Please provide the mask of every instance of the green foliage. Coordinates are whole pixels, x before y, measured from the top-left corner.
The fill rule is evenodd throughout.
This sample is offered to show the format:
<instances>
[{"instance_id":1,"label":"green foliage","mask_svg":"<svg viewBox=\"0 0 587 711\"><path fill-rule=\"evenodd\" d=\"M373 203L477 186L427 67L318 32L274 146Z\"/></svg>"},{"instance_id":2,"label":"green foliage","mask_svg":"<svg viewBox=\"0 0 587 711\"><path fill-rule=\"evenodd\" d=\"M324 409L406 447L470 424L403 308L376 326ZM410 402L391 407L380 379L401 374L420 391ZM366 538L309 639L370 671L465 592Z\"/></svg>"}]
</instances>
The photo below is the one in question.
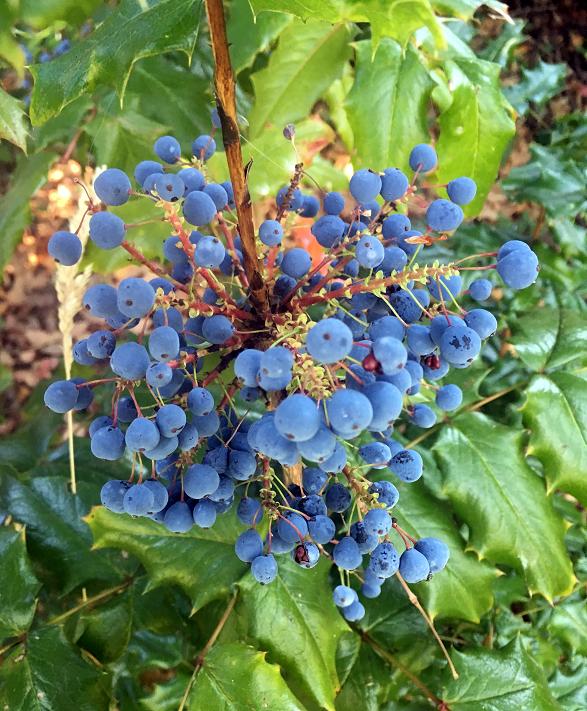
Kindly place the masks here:
<instances>
[{"instance_id":1,"label":"green foliage","mask_svg":"<svg viewBox=\"0 0 587 711\"><path fill-rule=\"evenodd\" d=\"M213 529L174 536L147 519L131 520L97 507L99 487L108 478L125 478L126 465L97 462L77 440L78 495L70 494L60 418L31 408L24 428L0 442L2 512L10 515L0 529L0 649L0 707L9 709L166 710L186 709L417 710L441 703L459 711L526 709L578 711L587 706L587 631L584 584L587 574L584 504L587 498L586 326L580 294L586 283L584 226L574 219L585 210L585 123L575 114L536 135L529 164L513 169L502 185L509 198L534 207L514 224L470 225L457 232L455 249L459 256L497 249L505 238L534 238L542 268L537 286L513 297L496 295L499 329L476 368L453 376L466 392L463 406L430 431L407 429L396 434L404 443L416 439L425 461L425 477L414 485L401 484L397 521L411 536L438 536L447 542L452 556L444 573L413 588L444 640L461 677L453 681L427 625L396 580L387 582L359 625L347 625L331 603L332 573L325 559L315 570L302 571L284 560L276 582L259 587L232 551L241 525L227 513ZM410 146L436 135L440 166L431 183L472 174L480 188L469 213L478 215L513 133L513 111L537 113L560 88L565 66L538 62L513 89L501 90L500 73L523 38L522 22L510 23L477 54L470 48L476 0L322 1L233 0L227 22L238 85L244 160L254 159L248 182L254 199L272 194L289 179L298 157L282 136L283 123L296 121L296 144L309 172L324 188L345 189L322 148L343 143L355 167L405 166ZM49 167L80 128L77 157L130 170L157 136L172 130L188 154L192 137L210 130L212 62L206 36L199 37L200 2L193 0L128 0L114 5L85 0L22 1L0 9L0 55L22 73L23 56L9 28L16 22L54 34L66 21L78 25L95 11L95 29L59 59L35 67L31 134L20 102L0 92L0 134L32 156L20 159L0 209L0 264L4 267L29 219L29 197L44 181ZM169 233L163 224L133 228L129 238L150 257ZM98 251L90 245L86 259L97 272L110 272L127 264L125 253ZM129 223L149 216L133 203L116 211ZM207 164L214 179L227 179L221 154ZM230 613L214 644L206 648L226 612ZM507 16L506 5L490 1L491 11ZM195 664L203 649L207 651L202 668Z\"/></svg>"},{"instance_id":2,"label":"green foliage","mask_svg":"<svg viewBox=\"0 0 587 711\"><path fill-rule=\"evenodd\" d=\"M122 101L133 65L138 59L180 49L190 57L194 49L199 24L200 0L163 0L153 3L145 3L138 0L124 0L120 7L113 13L89 36L74 45L70 51L53 61L32 67L35 84L31 104L31 121L36 125L45 122L81 95L92 91L99 86L113 86Z\"/></svg>"}]
</instances>

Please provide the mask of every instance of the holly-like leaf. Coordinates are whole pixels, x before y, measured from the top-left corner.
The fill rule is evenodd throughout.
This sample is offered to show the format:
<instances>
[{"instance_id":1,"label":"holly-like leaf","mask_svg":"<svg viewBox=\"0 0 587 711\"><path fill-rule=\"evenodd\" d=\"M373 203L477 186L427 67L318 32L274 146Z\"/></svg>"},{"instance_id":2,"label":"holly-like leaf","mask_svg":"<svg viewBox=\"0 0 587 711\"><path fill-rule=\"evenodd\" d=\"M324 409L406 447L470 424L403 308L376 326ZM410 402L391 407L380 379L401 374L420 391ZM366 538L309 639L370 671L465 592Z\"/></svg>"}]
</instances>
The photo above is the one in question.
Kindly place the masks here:
<instances>
[{"instance_id":1,"label":"holly-like leaf","mask_svg":"<svg viewBox=\"0 0 587 711\"><path fill-rule=\"evenodd\" d=\"M65 21L71 24L79 24L89 17L95 8L100 5L100 0L44 0L40 3L35 0L20 0L19 14L22 22L43 30L49 25L58 21Z\"/></svg>"},{"instance_id":2,"label":"holly-like leaf","mask_svg":"<svg viewBox=\"0 0 587 711\"><path fill-rule=\"evenodd\" d=\"M587 168L580 161L576 161L574 155L565 155L562 151L533 143L530 148L531 156L530 161L524 165L513 168L502 184L504 191L517 202L529 201L542 204L548 215L557 218L564 216L572 217L587 207L584 187L587 179Z\"/></svg>"},{"instance_id":3,"label":"holly-like leaf","mask_svg":"<svg viewBox=\"0 0 587 711\"><path fill-rule=\"evenodd\" d=\"M239 625L247 639L254 640L256 646L269 651L271 658L281 665L287 682L301 700L310 699L314 705L330 710L334 709L334 696L338 681L335 664L336 649L339 637L348 628L332 602L331 586L328 579L329 564L324 560L310 571L297 567L291 560L280 560L279 577L268 586L260 586L250 574L244 577L239 586L241 590L235 612Z\"/></svg>"},{"instance_id":4,"label":"holly-like leaf","mask_svg":"<svg viewBox=\"0 0 587 711\"><path fill-rule=\"evenodd\" d=\"M289 13L305 20L312 20L310 19L322 20L333 23L338 21L340 17L340 2L337 0L250 0L250 4L256 15L264 10L274 12Z\"/></svg>"},{"instance_id":5,"label":"holly-like leaf","mask_svg":"<svg viewBox=\"0 0 587 711\"><path fill-rule=\"evenodd\" d=\"M293 19L291 15L272 12L261 12L255 16L249 2L239 2L231 4L229 19L227 25L227 31L233 68L235 74L252 65L258 53L266 51L270 44L278 37L280 33Z\"/></svg>"},{"instance_id":6,"label":"holly-like leaf","mask_svg":"<svg viewBox=\"0 0 587 711\"><path fill-rule=\"evenodd\" d=\"M72 495L64 477L36 477L27 485L5 474L0 479L0 498L15 520L27 526L27 543L31 556L43 570L45 575L53 580L58 587L66 593L87 580L120 581L120 575L111 563L107 554L90 551L91 535L82 518L87 512L94 495L94 487L79 481L77 496Z\"/></svg>"},{"instance_id":7,"label":"holly-like leaf","mask_svg":"<svg viewBox=\"0 0 587 711\"><path fill-rule=\"evenodd\" d=\"M567 645L570 650L582 655L587 655L587 609L584 598L581 598L574 602L569 602L555 607L548 623L548 628L549 632L563 641Z\"/></svg>"},{"instance_id":8,"label":"holly-like leaf","mask_svg":"<svg viewBox=\"0 0 587 711\"><path fill-rule=\"evenodd\" d=\"M86 126L86 132L91 136L97 164L122 169L131 175L137 163L146 158L151 158L153 153L153 144L158 137L166 133L168 127L162 124L151 120L132 110L122 110L117 112L101 114L99 118ZM147 201L142 199L141 204Z\"/></svg>"},{"instance_id":9,"label":"holly-like leaf","mask_svg":"<svg viewBox=\"0 0 587 711\"><path fill-rule=\"evenodd\" d=\"M483 415L477 413L463 415L453 420L451 426L443 429L433 449L443 476L443 491L451 500L459 517L468 524L470 531L469 545L483 558L510 566L524 572L530 594L539 593L551 601L555 596L569 594L574 586L572 568L564 543L565 525L555 512L551 501L546 497L543 483L525 461L522 451L522 434Z\"/></svg>"},{"instance_id":10,"label":"holly-like leaf","mask_svg":"<svg viewBox=\"0 0 587 711\"><path fill-rule=\"evenodd\" d=\"M445 66L452 94L452 102L449 107L441 111L439 119L440 133L437 149L439 164L437 173L439 182L444 183L461 176L470 176L477 183L477 196L464 210L469 215L476 215L481 209L486 197L496 178L503 153L514 133L515 127L510 108L502 95L500 85L500 66L474 58L446 62Z\"/></svg>"},{"instance_id":11,"label":"holly-like leaf","mask_svg":"<svg viewBox=\"0 0 587 711\"><path fill-rule=\"evenodd\" d=\"M367 40L356 43L355 80L346 102L347 115L354 137L355 156L352 165L380 170L390 166L406 168L410 150L415 144L428 141L427 113L428 101L433 84L415 49L410 46L404 53L398 43L390 39L382 39L374 55L372 42Z\"/></svg>"},{"instance_id":12,"label":"holly-like leaf","mask_svg":"<svg viewBox=\"0 0 587 711\"><path fill-rule=\"evenodd\" d=\"M192 528L188 533L174 534L159 524L145 518L134 519L129 516L115 514L97 506L86 518L94 537L95 547L100 548L111 547L128 551L141 561L150 577L149 589L165 584L178 584L190 597L195 611L211 601L226 594L232 585L240 579L246 568L234 554L234 543L239 533L235 515L230 513L221 517L212 529Z\"/></svg>"},{"instance_id":13,"label":"holly-like leaf","mask_svg":"<svg viewBox=\"0 0 587 711\"><path fill-rule=\"evenodd\" d=\"M532 711L555 711L559 708L550 691L542 669L533 657L525 650L519 636L505 647L499 650L488 650L480 647L466 652L453 651L452 657L460 677L447 683L441 696L446 705L455 711L509 711L513 709L532 709Z\"/></svg>"},{"instance_id":14,"label":"holly-like leaf","mask_svg":"<svg viewBox=\"0 0 587 711\"><path fill-rule=\"evenodd\" d=\"M352 657L348 660L350 664L336 699L336 711L380 711L388 700L389 690L392 683L392 676L389 666L366 645L362 643L358 635L353 635L350 643L354 648Z\"/></svg>"},{"instance_id":15,"label":"holly-like leaf","mask_svg":"<svg viewBox=\"0 0 587 711\"><path fill-rule=\"evenodd\" d=\"M99 86L114 87L122 102L128 80L134 64L139 59L172 51L182 51L191 56L196 42L200 18L201 0L123 0L120 6L111 12L95 31L74 45L67 53L46 63L37 65L31 68L35 81L30 110L31 119L34 125L40 124L60 112L62 108L83 94L91 93Z\"/></svg>"},{"instance_id":16,"label":"holly-like leaf","mask_svg":"<svg viewBox=\"0 0 587 711\"><path fill-rule=\"evenodd\" d=\"M530 104L541 107L563 89L567 67L565 63L548 63L540 60L534 69L522 68L521 73L521 79L518 83L504 89L506 97L519 114L524 114L528 111Z\"/></svg>"},{"instance_id":17,"label":"holly-like leaf","mask_svg":"<svg viewBox=\"0 0 587 711\"><path fill-rule=\"evenodd\" d=\"M285 124L306 116L314 103L335 79L340 77L344 65L350 56L350 31L346 25L333 26L327 23L311 21L306 23L296 20L286 27L281 34L278 46L271 54L267 67L251 76L255 92L255 102L249 117L251 139L258 137L269 123L281 130Z\"/></svg>"},{"instance_id":18,"label":"holly-like leaf","mask_svg":"<svg viewBox=\"0 0 587 711\"><path fill-rule=\"evenodd\" d=\"M129 643L132 629L133 615L132 596L130 592L126 592L92 610L83 612L76 624L76 644L89 652L102 662L109 663L119 658L125 651Z\"/></svg>"},{"instance_id":19,"label":"holly-like leaf","mask_svg":"<svg viewBox=\"0 0 587 711\"><path fill-rule=\"evenodd\" d=\"M89 662L83 660L64 636L60 627L46 627L30 634L25 642L16 646L0 665L0 707L14 711L70 711L74 709L81 711L106 711L109 706L109 676Z\"/></svg>"},{"instance_id":20,"label":"holly-like leaf","mask_svg":"<svg viewBox=\"0 0 587 711\"><path fill-rule=\"evenodd\" d=\"M0 580L0 639L21 634L29 628L34 616L36 605L36 595L41 586L33 572L27 555L24 529L19 531L6 527L0 527L0 566L2 573Z\"/></svg>"},{"instance_id":21,"label":"holly-like leaf","mask_svg":"<svg viewBox=\"0 0 587 711\"><path fill-rule=\"evenodd\" d=\"M27 128L26 119L26 115L20 101L9 94L0 86L0 139L4 139L14 144L22 150L26 152Z\"/></svg>"},{"instance_id":22,"label":"holly-like leaf","mask_svg":"<svg viewBox=\"0 0 587 711\"><path fill-rule=\"evenodd\" d=\"M398 507L393 511L400 525L416 538L431 536L438 538L446 543L450 550L450 558L446 568L430 580L419 585L415 591L422 601L431 617L448 617L478 622L481 616L491 608L493 597L491 586L497 572L492 566L480 561L473 554L464 552L464 544L452 517L448 505L439 506L438 500L432 497L425 487L422 481L401 486Z\"/></svg>"},{"instance_id":23,"label":"holly-like leaf","mask_svg":"<svg viewBox=\"0 0 587 711\"><path fill-rule=\"evenodd\" d=\"M583 314L573 310L547 307L533 309L512 324L513 330L512 342L518 355L531 370L537 371L558 368L584 356L587 348L587 325Z\"/></svg>"},{"instance_id":24,"label":"holly-like leaf","mask_svg":"<svg viewBox=\"0 0 587 711\"><path fill-rule=\"evenodd\" d=\"M0 270L7 264L22 236L23 231L30 220L29 202L32 195L46 182L48 169L55 159L56 155L49 153L39 153L19 163L8 192L3 195L0 207L0 233L2 237L0 241Z\"/></svg>"},{"instance_id":25,"label":"holly-like leaf","mask_svg":"<svg viewBox=\"0 0 587 711\"><path fill-rule=\"evenodd\" d=\"M285 711L305 711L305 707L301 705L285 682L277 665L268 663L266 659L266 653L258 651L242 643L216 644L208 654L188 698L187 709L195 711L199 709L224 709L233 711L247 711L251 709L278 709Z\"/></svg>"},{"instance_id":26,"label":"holly-like leaf","mask_svg":"<svg viewBox=\"0 0 587 711\"><path fill-rule=\"evenodd\" d=\"M587 504L587 382L579 376L564 372L556 372L549 376L542 375L534 377L526 391L527 401L523 409L525 423L530 430L530 443L528 451L542 461L549 492L558 488L573 494L582 504Z\"/></svg>"},{"instance_id":27,"label":"holly-like leaf","mask_svg":"<svg viewBox=\"0 0 587 711\"><path fill-rule=\"evenodd\" d=\"M244 162L253 161L248 177L248 184L253 199L265 198L269 195L275 195L279 188L289 183L298 160L292 148L285 143L282 132L282 127L274 126L264 131L253 143L245 142L242 148ZM318 155L320 150L334 139L334 132L328 124L320 119L309 118L296 124L296 147L310 175L314 176L312 165L313 157ZM229 179L225 154L218 151L208 162L209 171L216 181Z\"/></svg>"}]
</instances>

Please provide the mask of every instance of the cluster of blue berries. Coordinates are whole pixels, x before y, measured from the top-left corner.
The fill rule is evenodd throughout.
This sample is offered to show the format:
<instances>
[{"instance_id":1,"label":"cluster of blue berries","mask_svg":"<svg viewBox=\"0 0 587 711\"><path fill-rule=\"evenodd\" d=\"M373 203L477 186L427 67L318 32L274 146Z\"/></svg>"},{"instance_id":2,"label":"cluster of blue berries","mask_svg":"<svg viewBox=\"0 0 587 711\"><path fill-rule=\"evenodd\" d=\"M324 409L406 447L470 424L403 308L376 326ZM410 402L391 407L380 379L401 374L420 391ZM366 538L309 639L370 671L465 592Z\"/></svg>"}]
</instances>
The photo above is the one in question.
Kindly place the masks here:
<instances>
[{"instance_id":1,"label":"cluster of blue berries","mask_svg":"<svg viewBox=\"0 0 587 711\"><path fill-rule=\"evenodd\" d=\"M132 459L131 479L107 481L101 492L102 504L115 513L149 517L170 531L183 534L193 527L208 528L234 505L238 519L247 527L234 544L236 553L260 583L268 584L278 575L277 556L288 553L295 564L311 569L323 554L339 569L341 583L334 589L334 601L348 621L358 621L365 612L355 589L367 598L376 597L387 579L398 573L408 584L425 580L445 567L450 553L443 542L433 538L412 539L391 514L400 497L396 482L415 482L423 473L422 457L393 436L401 415L420 428L434 426L438 411L450 412L461 406L463 394L456 384L436 385L452 368L467 368L497 329L496 318L482 306L464 310L458 299L487 302L494 286L487 278L467 279L468 271L495 269L507 285L517 290L535 281L538 261L526 242L508 241L495 255L497 264L469 267L470 261L419 266L416 259L439 239L447 239L463 220L462 206L473 200L477 186L466 176L445 185L447 196L408 216L408 207L421 200L420 177L434 170L438 159L431 145L415 146L410 156L412 180L396 167L383 171L359 170L351 177L348 196L334 192L306 196L299 188L300 173L278 192L276 211L259 225L256 255L267 291L265 308L252 299L231 184L210 182L206 162L217 148L212 134L194 140L191 160L183 160L180 144L170 135L158 139L153 148L162 163L146 159L135 167L135 187L125 173L113 167L100 174L93 185L101 204L90 204L89 238L101 249L123 248L153 273L150 278L125 278L116 286L95 283L84 295L84 307L103 324L73 347L75 362L101 370L95 382L77 378L51 383L45 394L46 405L56 412L91 409L94 386L111 388L111 412L94 418L89 427L92 454L106 460ZM146 260L127 238L130 226L105 206L121 206L132 196L157 203L174 232L164 243L162 263ZM81 257L82 245L75 233L59 232L52 236L48 250L59 263L73 266ZM324 251L317 264L306 249L291 245L290 230L296 220L312 218L311 233Z\"/></svg>"}]
</instances>

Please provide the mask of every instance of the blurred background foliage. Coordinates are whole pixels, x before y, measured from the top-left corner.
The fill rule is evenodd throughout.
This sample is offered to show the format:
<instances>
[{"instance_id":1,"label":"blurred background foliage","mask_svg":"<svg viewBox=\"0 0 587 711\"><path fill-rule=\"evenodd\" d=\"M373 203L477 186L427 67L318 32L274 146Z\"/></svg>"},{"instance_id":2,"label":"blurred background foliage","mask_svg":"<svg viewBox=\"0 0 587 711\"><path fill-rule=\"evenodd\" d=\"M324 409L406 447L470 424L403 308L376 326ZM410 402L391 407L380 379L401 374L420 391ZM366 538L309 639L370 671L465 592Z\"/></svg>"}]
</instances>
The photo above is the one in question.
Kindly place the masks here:
<instances>
[{"instance_id":1,"label":"blurred background foliage","mask_svg":"<svg viewBox=\"0 0 587 711\"><path fill-rule=\"evenodd\" d=\"M256 587L231 552L238 525L230 517L212 531L175 536L94 507L103 481L123 476L118 465L94 460L81 436L76 443L79 495L71 496L61 419L42 408L43 379L60 373L60 351L51 266L44 256L48 236L74 213L80 196L72 178L88 176L85 166L108 164L131 172L137 161L151 155L153 139L169 131L187 146L194 136L210 130L212 63L205 18L199 0L125 0L103 3L92 0L9 0L0 5L0 263L3 269L0 370L0 517L0 704L7 709L320 709L502 709L578 711L587 707L587 646L585 516L587 481L586 159L584 11L569 1L556 4L462 0L304 0L233 0L227 4L228 28L235 67L245 159L254 158L249 183L262 212L298 161L280 133L285 122L297 123L296 147L311 176L325 189L344 189L350 171L359 167L404 166L412 144L433 139L441 159L431 184L468 174L480 185L466 224L437 257L493 250L510 238L530 240L541 261L538 285L514 295L493 290L499 329L476 366L453 377L467 390L463 408L423 434L407 425L397 436L417 446L427 462L423 481L402 487L398 519L411 534L441 536L451 547L451 561L444 574L414 588L450 651L461 678L453 681L427 626L401 590L389 582L359 625L347 626L330 604L329 566L323 561L313 572L285 568L273 587ZM194 665L235 590L239 591L233 612L197 675ZM110 274L126 267L125 256L89 252L94 272ZM149 256L157 256L160 233L144 230L135 239ZM208 166L218 181L226 176L221 153ZM129 223L138 217L130 204L120 212Z\"/></svg>"}]
</instances>

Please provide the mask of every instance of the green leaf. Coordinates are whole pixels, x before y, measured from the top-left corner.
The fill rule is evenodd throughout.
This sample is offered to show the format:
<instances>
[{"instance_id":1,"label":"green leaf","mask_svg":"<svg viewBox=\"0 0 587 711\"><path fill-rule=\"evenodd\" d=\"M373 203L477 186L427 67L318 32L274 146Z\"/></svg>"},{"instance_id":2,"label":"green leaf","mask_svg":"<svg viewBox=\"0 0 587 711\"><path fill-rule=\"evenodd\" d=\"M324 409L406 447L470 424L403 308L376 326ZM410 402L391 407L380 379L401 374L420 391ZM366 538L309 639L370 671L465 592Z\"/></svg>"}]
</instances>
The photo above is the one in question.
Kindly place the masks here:
<instances>
[{"instance_id":1,"label":"green leaf","mask_svg":"<svg viewBox=\"0 0 587 711\"><path fill-rule=\"evenodd\" d=\"M448 617L476 622L480 622L480 617L491 608L493 600L491 586L498 572L489 565L480 561L473 554L464 552L464 543L446 505L440 507L438 500L432 497L421 481L415 483L401 486L399 503L394 512L400 525L416 538L431 536L436 537L445 542L450 550L450 558L446 568L429 581L418 586L415 590L431 617Z\"/></svg>"},{"instance_id":2,"label":"green leaf","mask_svg":"<svg viewBox=\"0 0 587 711\"><path fill-rule=\"evenodd\" d=\"M0 665L0 706L11 711L99 711L107 711L109 704L109 676L92 664L83 660L67 640L59 627L49 627L31 633L24 644L18 645Z\"/></svg>"},{"instance_id":3,"label":"green leaf","mask_svg":"<svg viewBox=\"0 0 587 711\"><path fill-rule=\"evenodd\" d=\"M585 600L581 598L577 601L572 603L568 602L555 608L548 624L548 632L565 642L570 649L582 655L587 655L587 608L585 604Z\"/></svg>"},{"instance_id":4,"label":"green leaf","mask_svg":"<svg viewBox=\"0 0 587 711\"><path fill-rule=\"evenodd\" d=\"M26 148L27 133L26 115L20 101L9 94L0 86L0 139L5 139L12 143L25 152Z\"/></svg>"},{"instance_id":5,"label":"green leaf","mask_svg":"<svg viewBox=\"0 0 587 711\"><path fill-rule=\"evenodd\" d=\"M293 19L291 15L272 12L261 12L255 17L249 2L237 2L231 4L227 30L233 69L236 73L252 65L257 55L261 52L265 52L273 41L278 37L280 33Z\"/></svg>"},{"instance_id":6,"label":"green leaf","mask_svg":"<svg viewBox=\"0 0 587 711\"><path fill-rule=\"evenodd\" d=\"M0 208L0 233L2 237L0 241L0 269L4 268L11 258L14 250L21 239L23 231L30 220L29 201L33 194L46 182L48 169L55 159L56 155L49 153L39 153L19 162L9 189L3 196Z\"/></svg>"},{"instance_id":7,"label":"green leaf","mask_svg":"<svg viewBox=\"0 0 587 711\"><path fill-rule=\"evenodd\" d=\"M469 545L483 558L510 566L524 573L530 594L541 593L549 602L556 596L569 594L574 586L572 568L564 543L565 525L554 511L551 502L545 495L543 483L525 461L521 447L522 433L477 413L458 416L449 427L443 428L433 450L443 476L443 492L450 498L457 513L470 529Z\"/></svg>"},{"instance_id":8,"label":"green leaf","mask_svg":"<svg viewBox=\"0 0 587 711\"><path fill-rule=\"evenodd\" d=\"M557 218L564 216L572 217L587 208L587 201L584 190L587 177L587 167L580 161L576 161L559 150L549 147L532 144L530 148L531 160L524 165L513 168L501 185L508 196L517 202L529 201L543 205L548 215Z\"/></svg>"},{"instance_id":9,"label":"green leaf","mask_svg":"<svg viewBox=\"0 0 587 711\"><path fill-rule=\"evenodd\" d=\"M128 104L133 106L134 110L154 122L170 127L173 135L183 145L184 155L191 158L191 143L197 135L210 132L211 124L210 111L212 107L211 86L209 78L198 75L163 56L158 56L144 59L136 63L128 84L127 96ZM147 153L142 155L141 159L151 157L155 158L152 145L149 145Z\"/></svg>"},{"instance_id":10,"label":"green leaf","mask_svg":"<svg viewBox=\"0 0 587 711\"><path fill-rule=\"evenodd\" d=\"M543 106L552 98L562 91L568 66L564 63L552 64L540 60L534 69L521 68L521 80L516 84L504 88L504 92L508 100L519 114L526 114L531 103L539 108Z\"/></svg>"},{"instance_id":11,"label":"green leaf","mask_svg":"<svg viewBox=\"0 0 587 711\"><path fill-rule=\"evenodd\" d=\"M160 123L155 122L132 110L123 110L110 114L101 114L99 118L86 126L86 131L93 139L92 144L95 151L97 164L120 168L131 175L137 163L152 156L154 143L157 138L165 133L168 127ZM148 201L144 199L140 202L144 204Z\"/></svg>"},{"instance_id":12,"label":"green leaf","mask_svg":"<svg viewBox=\"0 0 587 711\"><path fill-rule=\"evenodd\" d=\"M563 669L557 669L554 675L549 678L549 687L559 703L561 708L567 711L580 711L587 707L587 665L585 657L577 656L575 666L571 670Z\"/></svg>"},{"instance_id":13,"label":"green leaf","mask_svg":"<svg viewBox=\"0 0 587 711\"><path fill-rule=\"evenodd\" d=\"M338 639L347 627L332 601L331 586L328 579L329 565L324 559L313 569L308 571L297 566L286 558L280 565L278 578L268 586L260 586L249 573L239 584L241 591L235 612L240 627L246 636L262 649L268 650L272 658L282 667L286 681L300 699L311 698L312 704L330 710L334 708L334 695L338 682L335 664L335 656Z\"/></svg>"},{"instance_id":14,"label":"green leaf","mask_svg":"<svg viewBox=\"0 0 587 711\"><path fill-rule=\"evenodd\" d=\"M252 159L253 163L248 178L249 189L254 200L275 195L278 189L289 182L293 174L298 159L293 149L286 143L282 133L282 127L274 126L266 130L253 142L245 141L242 148L244 163ZM312 156L334 139L334 132L327 123L317 118L310 118L296 124L296 146L299 152L304 158L305 167L312 176L314 175L312 160ZM209 171L216 181L229 179L225 154L218 151L208 162Z\"/></svg>"},{"instance_id":15,"label":"green leaf","mask_svg":"<svg viewBox=\"0 0 587 711\"><path fill-rule=\"evenodd\" d=\"M239 533L237 521L233 514L223 515L212 529L199 529L195 527L185 534L174 534L159 524L145 518L133 519L126 515L114 514L101 507L95 507L87 517L97 548L111 547L128 551L141 561L150 577L149 590L164 584L178 584L192 599L193 609L197 610L212 600L225 595L233 584L240 579L246 568L234 554L234 543Z\"/></svg>"},{"instance_id":16,"label":"green leaf","mask_svg":"<svg viewBox=\"0 0 587 711\"><path fill-rule=\"evenodd\" d=\"M583 314L573 310L547 307L533 309L512 324L513 332L512 343L523 362L533 371L558 368L584 356L587 348L587 325Z\"/></svg>"},{"instance_id":17,"label":"green leaf","mask_svg":"<svg viewBox=\"0 0 587 711\"><path fill-rule=\"evenodd\" d=\"M187 708L194 711L201 709L212 709L219 711L248 711L254 709L278 709L285 711L305 711L305 707L299 703L280 675L279 667L266 661L266 653L258 651L242 643L216 644L210 651L189 695Z\"/></svg>"},{"instance_id":18,"label":"green leaf","mask_svg":"<svg viewBox=\"0 0 587 711\"><path fill-rule=\"evenodd\" d=\"M49 25L57 21L65 21L72 25L83 22L93 11L100 4L100 0L44 0L40 3L36 0L20 0L20 15L23 22L43 30Z\"/></svg>"},{"instance_id":19,"label":"green leaf","mask_svg":"<svg viewBox=\"0 0 587 711\"><path fill-rule=\"evenodd\" d=\"M389 39L383 39L374 55L371 41L367 40L356 43L355 81L346 99L346 110L354 138L354 150L353 165L357 167L369 167L378 171L390 166L407 167L410 149L415 145L428 140L427 113L428 101L433 84L415 49L409 47L404 54L399 44Z\"/></svg>"},{"instance_id":20,"label":"green leaf","mask_svg":"<svg viewBox=\"0 0 587 711\"><path fill-rule=\"evenodd\" d=\"M582 504L587 505L587 382L579 376L564 372L557 372L549 376L540 375L533 378L526 392L527 400L522 410L525 424L530 430L530 440L528 453L534 455L543 463L549 494L556 488L573 494Z\"/></svg>"},{"instance_id":21,"label":"green leaf","mask_svg":"<svg viewBox=\"0 0 587 711\"><path fill-rule=\"evenodd\" d=\"M524 648L519 637L500 650L490 650L479 648L465 652L453 651L452 657L460 677L447 683L441 696L445 704L455 711L509 711L513 709L532 709L532 711L556 711L559 707L550 692L542 668Z\"/></svg>"},{"instance_id":22,"label":"green leaf","mask_svg":"<svg viewBox=\"0 0 587 711\"><path fill-rule=\"evenodd\" d=\"M509 17L507 4L494 0L489 0L485 3L478 0L432 0L432 4L435 10L442 14L454 16L464 20L469 20L475 13L478 8L482 6L487 6L507 19Z\"/></svg>"},{"instance_id":23,"label":"green leaf","mask_svg":"<svg viewBox=\"0 0 587 711\"><path fill-rule=\"evenodd\" d=\"M0 565L2 572L0 580L0 639L21 634L29 628L32 622L36 606L36 595L41 586L33 572L27 555L24 529L19 531L3 526L0 530Z\"/></svg>"},{"instance_id":24,"label":"green leaf","mask_svg":"<svg viewBox=\"0 0 587 711\"><path fill-rule=\"evenodd\" d=\"M269 123L281 130L285 124L306 117L314 103L335 79L341 76L343 68L351 53L349 42L351 33L345 25L332 26L322 22L304 22L297 20L286 27L281 34L278 46L271 54L267 67L251 76L255 92L255 103L249 117L251 139L258 137Z\"/></svg>"},{"instance_id":25,"label":"green leaf","mask_svg":"<svg viewBox=\"0 0 587 711\"><path fill-rule=\"evenodd\" d=\"M510 109L501 92L498 65L476 59L461 59L447 62L445 66L454 101L439 115L440 137L436 147L439 161L438 182L445 183L460 176L469 176L477 183L477 196L464 210L469 216L477 214L481 209L489 191L495 181L503 154L516 129Z\"/></svg>"},{"instance_id":26,"label":"green leaf","mask_svg":"<svg viewBox=\"0 0 587 711\"><path fill-rule=\"evenodd\" d=\"M172 51L183 51L190 57L195 45L199 24L201 0L123 0L122 4L113 11L89 36L74 44L67 53L44 64L35 65L31 68L35 81L30 110L32 123L37 126L60 112L65 106L83 94L91 93L99 86L114 87L122 102L129 77L135 62L142 58Z\"/></svg>"},{"instance_id":27,"label":"green leaf","mask_svg":"<svg viewBox=\"0 0 587 711\"><path fill-rule=\"evenodd\" d=\"M376 48L381 38L385 36L397 39L400 44L405 45L414 32L421 27L427 26L439 46L443 46L444 40L441 26L434 14L430 0L360 0L349 3L329 0L250 0L255 13L264 10L291 13L304 20L324 20L331 23L354 22L370 22L374 47Z\"/></svg>"},{"instance_id":28,"label":"green leaf","mask_svg":"<svg viewBox=\"0 0 587 711\"><path fill-rule=\"evenodd\" d=\"M77 496L71 494L65 477L34 477L28 486L5 474L0 479L0 498L15 520L27 526L27 542L30 555L42 568L44 572L63 592L68 592L83 582L90 580L120 581L120 576L104 553L97 553L90 550L91 539L90 532L82 519L89 509L88 502L93 500L95 487L79 481Z\"/></svg>"},{"instance_id":29,"label":"green leaf","mask_svg":"<svg viewBox=\"0 0 587 711\"><path fill-rule=\"evenodd\" d=\"M336 699L336 711L380 711L388 699L388 692L392 682L392 675L389 668L385 664L367 645L362 644L358 635L353 635L352 641L355 648L354 653L350 660L351 664Z\"/></svg>"},{"instance_id":30,"label":"green leaf","mask_svg":"<svg viewBox=\"0 0 587 711\"><path fill-rule=\"evenodd\" d=\"M132 597L131 593L127 592L88 612L82 613L76 625L76 644L89 652L103 663L109 663L117 659L125 652L131 637L133 614Z\"/></svg>"}]
</instances>

